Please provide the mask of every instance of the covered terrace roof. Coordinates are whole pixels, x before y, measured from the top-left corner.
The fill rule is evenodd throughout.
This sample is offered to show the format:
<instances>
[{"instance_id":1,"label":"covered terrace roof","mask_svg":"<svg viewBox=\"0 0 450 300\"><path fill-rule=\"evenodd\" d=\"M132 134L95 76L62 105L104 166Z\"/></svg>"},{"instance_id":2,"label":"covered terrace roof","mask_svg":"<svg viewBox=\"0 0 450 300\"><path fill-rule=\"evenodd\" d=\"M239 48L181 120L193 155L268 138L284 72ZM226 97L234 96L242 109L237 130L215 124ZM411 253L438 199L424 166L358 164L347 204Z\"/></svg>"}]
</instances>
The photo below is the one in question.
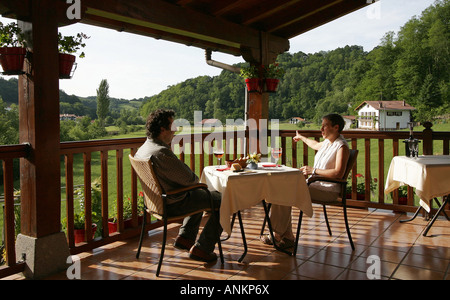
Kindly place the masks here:
<instances>
[{"instance_id":1,"label":"covered terrace roof","mask_svg":"<svg viewBox=\"0 0 450 300\"><path fill-rule=\"evenodd\" d=\"M261 39L267 39L269 51L278 54L289 50L289 39L342 16L368 5L367 0L353 0L349 1L339 0L219 0L80 0L81 8L81 20L67 20L66 10L73 4L60 0L59 5L59 20L61 25L79 22L176 42L184 44L240 56L245 49L261 49ZM14 0L3 0L0 6L0 14L6 17L10 17L26 21L31 21L31 0L18 1Z\"/></svg>"}]
</instances>

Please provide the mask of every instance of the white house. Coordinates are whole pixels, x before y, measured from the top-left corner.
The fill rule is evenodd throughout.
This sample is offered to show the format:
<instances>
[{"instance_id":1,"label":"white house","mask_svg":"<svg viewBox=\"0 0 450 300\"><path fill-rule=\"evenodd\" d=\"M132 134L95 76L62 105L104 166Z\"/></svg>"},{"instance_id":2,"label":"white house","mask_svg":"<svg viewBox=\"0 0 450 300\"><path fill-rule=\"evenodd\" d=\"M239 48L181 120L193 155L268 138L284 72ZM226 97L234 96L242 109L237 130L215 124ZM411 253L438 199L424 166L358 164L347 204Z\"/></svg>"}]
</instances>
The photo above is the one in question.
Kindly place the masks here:
<instances>
[{"instance_id":1,"label":"white house","mask_svg":"<svg viewBox=\"0 0 450 300\"><path fill-rule=\"evenodd\" d=\"M403 101L364 101L355 109L358 113L358 128L362 129L383 130L395 130L408 128L408 124L411 120L411 111L416 109Z\"/></svg>"}]
</instances>

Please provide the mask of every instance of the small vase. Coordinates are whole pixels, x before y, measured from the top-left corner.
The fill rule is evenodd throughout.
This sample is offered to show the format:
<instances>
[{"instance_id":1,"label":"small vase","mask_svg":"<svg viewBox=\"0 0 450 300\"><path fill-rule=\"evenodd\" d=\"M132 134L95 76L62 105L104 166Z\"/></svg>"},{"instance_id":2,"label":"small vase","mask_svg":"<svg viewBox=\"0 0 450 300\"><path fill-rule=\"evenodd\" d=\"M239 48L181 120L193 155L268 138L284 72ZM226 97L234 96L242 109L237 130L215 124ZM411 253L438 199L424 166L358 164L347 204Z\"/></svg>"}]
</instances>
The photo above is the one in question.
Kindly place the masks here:
<instances>
[{"instance_id":1,"label":"small vase","mask_svg":"<svg viewBox=\"0 0 450 300\"><path fill-rule=\"evenodd\" d=\"M257 163L253 162L250 162L247 166L248 169L256 170L258 167Z\"/></svg>"}]
</instances>

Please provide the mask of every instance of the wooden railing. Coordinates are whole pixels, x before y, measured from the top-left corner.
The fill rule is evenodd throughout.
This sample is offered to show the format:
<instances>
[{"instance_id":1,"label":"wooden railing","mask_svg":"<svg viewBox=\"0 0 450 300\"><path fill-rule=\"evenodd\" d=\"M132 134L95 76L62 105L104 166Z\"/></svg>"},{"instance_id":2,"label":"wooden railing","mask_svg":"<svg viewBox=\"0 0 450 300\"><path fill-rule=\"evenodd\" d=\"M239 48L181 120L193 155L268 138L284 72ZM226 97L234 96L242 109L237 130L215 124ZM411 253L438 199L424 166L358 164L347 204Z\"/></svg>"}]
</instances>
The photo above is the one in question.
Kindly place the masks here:
<instances>
[{"instance_id":1,"label":"wooden railing","mask_svg":"<svg viewBox=\"0 0 450 300\"><path fill-rule=\"evenodd\" d=\"M28 153L28 145L10 145L6 146L0 146L0 160L2 160L3 176L3 198L4 196L3 210L4 246L6 266L0 266L0 278L24 271L25 264L22 262L18 262L15 251L15 235L14 190L14 180L13 163L15 159L26 157ZM4 255L1 252L0 255Z\"/></svg>"},{"instance_id":2,"label":"wooden railing","mask_svg":"<svg viewBox=\"0 0 450 300\"><path fill-rule=\"evenodd\" d=\"M137 203L139 182L129 163L128 154L134 154L146 138L133 138L131 139L120 139L61 143L61 156L64 161L62 173L65 179L60 181L65 185L61 203L65 203L65 224L70 252L74 254L89 250L115 241L139 235ZM398 203L398 193L394 192L391 201L384 193L385 175L392 157L404 154L404 147L401 141L409 136L409 132L389 132L355 131L343 131L344 136L349 142L350 148L360 150L357 163L351 174L351 200L347 201L351 206L367 208L372 207L408 212L415 211L416 207L413 191L409 188L406 206ZM244 137L248 137L249 133L236 131L226 133L177 135L174 140L174 149L181 159L200 175L205 165L215 164L212 148L215 140L224 145L225 154L224 159L233 159L242 155L244 147ZM9 146L0 146L0 158L3 162L3 172L5 245L7 261L6 266L0 267L0 278L23 270L23 264L16 261L14 245L14 197L13 160L26 157L28 145L13 145ZM267 146L276 141L283 147L282 163L295 167L302 165L312 164L314 153L303 143L296 143L291 139L295 134L295 130L284 130L279 132L279 136L272 140L268 137ZM427 154L449 154L450 132L432 132L429 128L422 132L415 132L414 136L422 141L422 153ZM84 211L86 219L86 242L74 244L74 221L76 206L74 202L74 185L84 185ZM100 177L101 189L101 209L100 224L102 229L95 239L92 235L92 196L90 188L94 177ZM124 229L123 208L124 193L130 191L133 212L131 228ZM109 235L108 225L110 202L116 200L118 231ZM358 200L357 189L357 174L363 174L365 189L364 200ZM303 135L317 140L321 139L321 131L301 130ZM370 188L376 175L377 187L374 194ZM157 222L149 222L148 229L160 226ZM123 177L127 167L130 172L130 178ZM433 153L433 148L442 150L437 153ZM83 182L74 182L81 177ZM78 171L83 176L75 175Z\"/></svg>"}]
</instances>

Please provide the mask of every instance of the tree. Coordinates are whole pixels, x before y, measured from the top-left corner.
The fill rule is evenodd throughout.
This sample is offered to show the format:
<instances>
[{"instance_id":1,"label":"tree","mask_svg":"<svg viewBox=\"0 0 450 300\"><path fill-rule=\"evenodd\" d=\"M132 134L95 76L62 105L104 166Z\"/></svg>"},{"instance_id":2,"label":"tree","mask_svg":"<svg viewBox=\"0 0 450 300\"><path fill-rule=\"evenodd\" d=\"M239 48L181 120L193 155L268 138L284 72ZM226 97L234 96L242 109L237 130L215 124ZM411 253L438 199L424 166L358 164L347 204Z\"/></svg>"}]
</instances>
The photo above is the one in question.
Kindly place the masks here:
<instances>
[{"instance_id":1,"label":"tree","mask_svg":"<svg viewBox=\"0 0 450 300\"><path fill-rule=\"evenodd\" d=\"M18 105L12 104L8 109L6 104L0 96L0 144L0 145L17 144L19 141L19 120Z\"/></svg>"},{"instance_id":2,"label":"tree","mask_svg":"<svg viewBox=\"0 0 450 300\"><path fill-rule=\"evenodd\" d=\"M109 96L109 84L108 84L106 79L103 79L100 84L99 88L97 90L97 116L101 124L104 124L104 121L109 112L110 99Z\"/></svg>"}]
</instances>

